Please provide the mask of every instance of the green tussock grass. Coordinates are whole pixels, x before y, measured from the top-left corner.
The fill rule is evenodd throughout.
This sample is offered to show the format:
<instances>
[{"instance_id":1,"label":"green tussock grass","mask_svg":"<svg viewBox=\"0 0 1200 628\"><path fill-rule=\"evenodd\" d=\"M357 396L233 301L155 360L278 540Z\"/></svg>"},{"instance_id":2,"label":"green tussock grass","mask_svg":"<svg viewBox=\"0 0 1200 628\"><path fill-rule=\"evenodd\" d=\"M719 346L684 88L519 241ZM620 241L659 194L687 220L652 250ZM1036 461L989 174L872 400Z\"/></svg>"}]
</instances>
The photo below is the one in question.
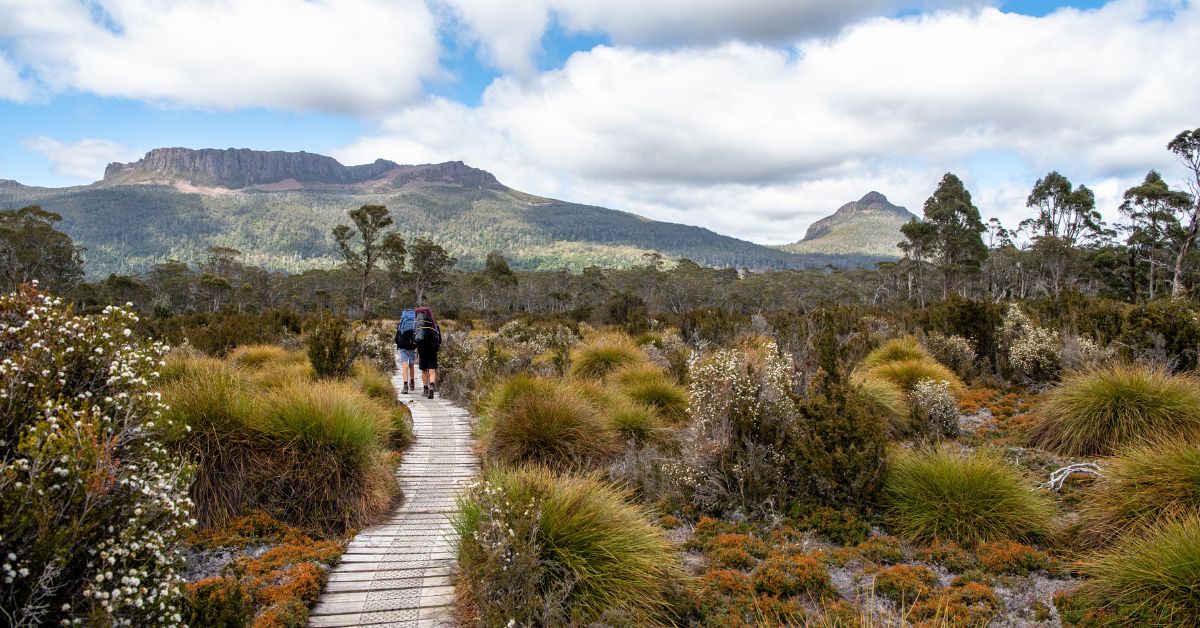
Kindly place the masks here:
<instances>
[{"instance_id":1,"label":"green tussock grass","mask_svg":"<svg viewBox=\"0 0 1200 628\"><path fill-rule=\"evenodd\" d=\"M1154 444L1132 447L1104 463L1104 474L1082 502L1080 520L1081 535L1093 541L1104 543L1163 521L1190 516L1200 516L1200 441L1172 440Z\"/></svg>"},{"instance_id":2,"label":"green tussock grass","mask_svg":"<svg viewBox=\"0 0 1200 628\"><path fill-rule=\"evenodd\" d=\"M633 625L659 625L670 622L671 601L670 588L685 579L679 555L659 527L651 523L651 514L627 500L627 496L612 486L593 477L561 476L542 468L497 468L486 473L484 486L505 502L518 505L496 514L487 506L494 502L477 490L461 500L454 524L459 537L458 561L470 590L481 598L484 617L488 617L487 594L499 585L511 588L513 579L527 580L530 589L543 592L566 591L564 599L555 601L573 624L585 625L600 619L606 612L617 611L626 615ZM512 530L536 529L537 566L515 573L501 569L495 549L479 542L476 534L487 521L496 521ZM539 517L535 525L529 525L529 517Z\"/></svg>"},{"instance_id":3,"label":"green tussock grass","mask_svg":"<svg viewBox=\"0 0 1200 628\"><path fill-rule=\"evenodd\" d=\"M392 430L389 443L393 449L400 451L406 448L412 443L415 438L412 425L412 416L411 411L407 405L401 403L396 405L391 414L391 420Z\"/></svg>"},{"instance_id":4,"label":"green tussock grass","mask_svg":"<svg viewBox=\"0 0 1200 628\"><path fill-rule=\"evenodd\" d=\"M303 362L306 358L302 352L289 351L277 345L246 345L234 349L228 356L229 361L236 366L249 369L257 369L270 364Z\"/></svg>"},{"instance_id":5,"label":"green tussock grass","mask_svg":"<svg viewBox=\"0 0 1200 628\"><path fill-rule=\"evenodd\" d=\"M924 347L923 347L913 335L889 340L879 347L873 350L864 357L861 363L861 368L868 369L888 363L913 360L918 361L935 361Z\"/></svg>"},{"instance_id":6,"label":"green tussock grass","mask_svg":"<svg viewBox=\"0 0 1200 628\"><path fill-rule=\"evenodd\" d=\"M183 353L173 353L168 355L163 366L159 370L159 378L157 382L158 386L164 386L193 375L199 372L211 372L215 370L228 370L228 365L220 359Z\"/></svg>"},{"instance_id":7,"label":"green tussock grass","mask_svg":"<svg viewBox=\"0 0 1200 628\"><path fill-rule=\"evenodd\" d=\"M1141 534L1129 534L1113 547L1085 560L1079 570L1091 579L1084 584L1082 592L1097 607L1111 611L1130 625L1193 626L1200 615L1200 516L1190 516L1152 526Z\"/></svg>"},{"instance_id":8,"label":"green tussock grass","mask_svg":"<svg viewBox=\"0 0 1200 628\"><path fill-rule=\"evenodd\" d=\"M916 383L924 379L950 382L950 392L956 396L962 395L966 388L959 376L948 368L932 360L899 360L881 364L868 369L856 371L856 381L861 382L870 377L874 377L893 384L906 393L912 390Z\"/></svg>"},{"instance_id":9,"label":"green tussock grass","mask_svg":"<svg viewBox=\"0 0 1200 628\"><path fill-rule=\"evenodd\" d=\"M635 402L655 408L663 419L675 424L683 423L688 415L688 392L673 382L669 375L659 369L651 367L631 367L617 372L611 378L622 394Z\"/></svg>"},{"instance_id":10,"label":"green tussock grass","mask_svg":"<svg viewBox=\"0 0 1200 628\"><path fill-rule=\"evenodd\" d=\"M611 373L623 368L645 362L647 358L638 347L629 337L621 334L609 333L597 335L574 349L571 353L570 375L576 378L597 380L602 379Z\"/></svg>"},{"instance_id":11,"label":"green tussock grass","mask_svg":"<svg viewBox=\"0 0 1200 628\"><path fill-rule=\"evenodd\" d=\"M254 390L235 368L216 358L189 358L170 360L164 370L164 378L167 382L162 389L163 400L169 407L165 419L171 423L169 433L172 440L186 439L185 425L195 432L210 432L218 435L245 432L249 421L256 409L253 396Z\"/></svg>"},{"instance_id":12,"label":"green tussock grass","mask_svg":"<svg viewBox=\"0 0 1200 628\"><path fill-rule=\"evenodd\" d=\"M900 453L894 460L883 489L883 504L887 519L892 529L906 540L925 543L941 540L950 540L965 545L996 539L1033 540L1049 532L1054 511L1052 503L1033 488L1033 484L1014 466L1006 462L997 454L980 450L968 453L958 453L940 448Z\"/></svg>"},{"instance_id":13,"label":"green tussock grass","mask_svg":"<svg viewBox=\"0 0 1200 628\"><path fill-rule=\"evenodd\" d=\"M333 381L323 381L303 384L290 384L265 394L262 398L257 418L257 426L263 431L295 448L303 450L328 450L353 459L370 452L390 437L392 422L390 409L367 396L351 384Z\"/></svg>"},{"instance_id":14,"label":"green tussock grass","mask_svg":"<svg viewBox=\"0 0 1200 628\"><path fill-rule=\"evenodd\" d=\"M528 394L518 397L507 406L491 412L486 429L481 436L484 453L489 462L509 464L537 463L558 469L573 469L582 468L616 451L617 445L616 435L593 406L566 385L558 385L541 394Z\"/></svg>"},{"instance_id":15,"label":"green tussock grass","mask_svg":"<svg viewBox=\"0 0 1200 628\"><path fill-rule=\"evenodd\" d=\"M364 393L373 398L389 404L396 402L397 394L390 377L373 364L359 361L352 366L351 379Z\"/></svg>"},{"instance_id":16,"label":"green tussock grass","mask_svg":"<svg viewBox=\"0 0 1200 628\"><path fill-rule=\"evenodd\" d=\"M315 380L315 373L311 365L307 361L303 362L285 362L266 365L248 373L247 378L261 389L273 389L282 387L286 385L298 383L311 382Z\"/></svg>"},{"instance_id":17,"label":"green tussock grass","mask_svg":"<svg viewBox=\"0 0 1200 628\"><path fill-rule=\"evenodd\" d=\"M631 438L639 442L651 440L664 429L664 424L656 409L650 406L633 402L617 403L607 411L605 416L610 426L626 438Z\"/></svg>"},{"instance_id":18,"label":"green tussock grass","mask_svg":"<svg viewBox=\"0 0 1200 628\"><path fill-rule=\"evenodd\" d=\"M489 432L494 415L509 408L518 400L526 396L542 396L550 394L559 384L552 380L521 373L514 375L498 382L484 395L476 405L476 413L479 419L476 431L481 437Z\"/></svg>"},{"instance_id":19,"label":"green tussock grass","mask_svg":"<svg viewBox=\"0 0 1200 628\"><path fill-rule=\"evenodd\" d=\"M859 393L880 410L887 420L887 427L889 435L893 437L898 437L911 432L913 427L908 406L904 392L891 382L877 377L868 375L858 378Z\"/></svg>"},{"instance_id":20,"label":"green tussock grass","mask_svg":"<svg viewBox=\"0 0 1200 628\"><path fill-rule=\"evenodd\" d=\"M1139 366L1112 365L1068 376L1056 387L1046 394L1041 404L1035 409L1036 419L1030 429L1030 444L1061 454L1080 456L1109 455L1126 445L1186 434L1193 436L1200 434L1200 378L1190 375L1175 375L1165 370Z\"/></svg>"}]
</instances>

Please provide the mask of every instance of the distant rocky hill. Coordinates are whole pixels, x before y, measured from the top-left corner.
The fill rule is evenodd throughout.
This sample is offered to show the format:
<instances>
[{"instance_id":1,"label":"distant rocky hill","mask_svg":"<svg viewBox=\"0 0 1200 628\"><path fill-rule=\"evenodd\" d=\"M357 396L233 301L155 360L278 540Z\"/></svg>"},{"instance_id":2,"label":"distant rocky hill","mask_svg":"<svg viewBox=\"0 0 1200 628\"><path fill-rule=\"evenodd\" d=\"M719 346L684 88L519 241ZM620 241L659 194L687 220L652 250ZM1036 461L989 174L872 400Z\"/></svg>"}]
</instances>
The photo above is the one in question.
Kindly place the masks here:
<instances>
[{"instance_id":1,"label":"distant rocky hill","mask_svg":"<svg viewBox=\"0 0 1200 628\"><path fill-rule=\"evenodd\" d=\"M861 199L844 204L832 214L815 222L809 226L803 239L794 243L777 247L781 250L798 254L857 255L881 259L894 259L902 256L897 244L903 240L899 227L917 217L905 208L892 203L881 193L873 191L864 195Z\"/></svg>"},{"instance_id":2,"label":"distant rocky hill","mask_svg":"<svg viewBox=\"0 0 1200 628\"><path fill-rule=\"evenodd\" d=\"M387 160L347 167L331 157L301 152L167 148L152 150L137 162L109 164L103 180L89 185L64 188L43 188L0 182L0 208L37 204L64 217L62 226L85 250L89 276L140 271L170 258L194 262L212 245L241 249L248 263L294 272L337 263L330 231L336 224L348 222L347 211L369 203L387 205L404 237L428 237L446 247L467 267L479 266L490 250L500 250L516 269L579 269L591 265L618 267L640 263L646 253L657 252L671 258L686 257L706 266L769 269L866 265L873 260L856 254L796 254L726 236L699 227L655 221L620 211L535 196L503 186L491 173L456 162L405 166Z\"/></svg>"}]
</instances>

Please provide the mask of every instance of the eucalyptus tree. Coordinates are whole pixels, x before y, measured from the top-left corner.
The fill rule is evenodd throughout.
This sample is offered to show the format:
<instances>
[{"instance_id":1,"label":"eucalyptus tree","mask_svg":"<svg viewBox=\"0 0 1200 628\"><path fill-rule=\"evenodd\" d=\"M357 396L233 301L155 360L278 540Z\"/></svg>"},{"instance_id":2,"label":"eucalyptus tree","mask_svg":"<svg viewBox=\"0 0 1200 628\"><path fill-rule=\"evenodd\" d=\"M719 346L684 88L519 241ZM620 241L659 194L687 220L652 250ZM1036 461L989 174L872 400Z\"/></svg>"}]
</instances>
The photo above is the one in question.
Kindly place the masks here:
<instances>
[{"instance_id":1,"label":"eucalyptus tree","mask_svg":"<svg viewBox=\"0 0 1200 628\"><path fill-rule=\"evenodd\" d=\"M70 236L55 227L62 219L61 215L45 210L38 206L27 206L20 209L0 210L0 286L6 293L19 285L37 280L43 287L61 293L73 287L83 278L84 266L81 247L75 245Z\"/></svg>"},{"instance_id":2,"label":"eucalyptus tree","mask_svg":"<svg viewBox=\"0 0 1200 628\"><path fill-rule=\"evenodd\" d=\"M1181 220L1193 206L1192 197L1188 193L1171 189L1158 172L1150 170L1142 183L1126 190L1120 210L1130 219L1130 233L1127 243L1147 265L1147 283L1148 295L1151 300L1156 297L1157 276L1159 267L1165 267L1170 273L1173 268L1172 292L1179 295L1182 291L1182 260L1195 236L1189 233Z\"/></svg>"},{"instance_id":3,"label":"eucalyptus tree","mask_svg":"<svg viewBox=\"0 0 1200 628\"><path fill-rule=\"evenodd\" d=\"M1179 210L1175 215L1174 228L1169 232L1174 248L1175 257L1173 287L1173 296L1183 295L1182 281L1186 256L1195 245L1200 229L1200 128L1188 131L1184 130L1168 143L1167 148L1177 156L1187 171L1188 178L1186 184L1190 192L1191 202L1189 206L1180 203Z\"/></svg>"},{"instance_id":4,"label":"eucalyptus tree","mask_svg":"<svg viewBox=\"0 0 1200 628\"><path fill-rule=\"evenodd\" d=\"M1101 243L1111 232L1105 229L1100 213L1096 210L1094 193L1084 185L1075 186L1056 170L1037 180L1027 199L1027 207L1036 209L1037 215L1020 223L1020 228L1030 234L1032 242L1031 250L1035 257L1045 268L1044 288L1049 295L1056 296L1075 283L1083 268L1079 247Z\"/></svg>"},{"instance_id":5,"label":"eucalyptus tree","mask_svg":"<svg viewBox=\"0 0 1200 628\"><path fill-rule=\"evenodd\" d=\"M359 301L363 318L368 316L369 290L373 282L373 273L382 263L390 268L403 267L406 251L404 240L396 230L387 228L394 223L386 206L369 204L348 212L355 229L343 224L335 226L332 231L338 251L346 268L359 279Z\"/></svg>"}]
</instances>

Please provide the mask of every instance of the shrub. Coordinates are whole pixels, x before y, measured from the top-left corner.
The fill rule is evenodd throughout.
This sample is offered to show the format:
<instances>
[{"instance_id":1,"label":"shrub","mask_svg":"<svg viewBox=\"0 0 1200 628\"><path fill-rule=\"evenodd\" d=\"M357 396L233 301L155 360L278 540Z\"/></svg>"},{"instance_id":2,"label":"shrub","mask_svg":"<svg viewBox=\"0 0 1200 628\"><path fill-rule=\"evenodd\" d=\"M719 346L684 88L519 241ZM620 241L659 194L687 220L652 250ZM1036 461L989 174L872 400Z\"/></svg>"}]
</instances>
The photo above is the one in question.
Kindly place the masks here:
<instances>
[{"instance_id":1,"label":"shrub","mask_svg":"<svg viewBox=\"0 0 1200 628\"><path fill-rule=\"evenodd\" d=\"M1172 440L1126 449L1105 464L1103 477L1093 487L1083 501L1080 514L1081 534L1092 541L1103 543L1111 541L1119 536L1168 519L1200 514L1200 443L1182 440Z\"/></svg>"},{"instance_id":2,"label":"shrub","mask_svg":"<svg viewBox=\"0 0 1200 628\"><path fill-rule=\"evenodd\" d=\"M646 512L628 502L616 489L592 478L557 476L546 470L492 468L481 485L462 498L454 523L459 537L458 559L469 594L485 625L503 625L511 620L518 625L588 624L613 611L626 615L633 624L664 623L672 607L672 591L684 578L679 557Z\"/></svg>"},{"instance_id":3,"label":"shrub","mask_svg":"<svg viewBox=\"0 0 1200 628\"><path fill-rule=\"evenodd\" d=\"M1052 565L1051 558L1047 553L1030 546L1005 539L981 542L976 550L979 562L984 569L990 573L1026 576L1035 571L1051 569Z\"/></svg>"},{"instance_id":4,"label":"shrub","mask_svg":"<svg viewBox=\"0 0 1200 628\"><path fill-rule=\"evenodd\" d=\"M892 600L905 607L917 600L929 596L938 585L938 578L931 570L926 567L918 565L894 565L879 569L874 578L874 590L876 594Z\"/></svg>"},{"instance_id":5,"label":"shrub","mask_svg":"<svg viewBox=\"0 0 1200 628\"><path fill-rule=\"evenodd\" d=\"M984 451L956 454L945 447L901 454L890 471L884 490L884 505L888 522L901 536L910 541L928 542L936 540L949 540L968 545L999 538L1030 539L1048 532L1054 508L1048 500L1033 489L1017 468L1007 463L997 455Z\"/></svg>"},{"instance_id":6,"label":"shrub","mask_svg":"<svg viewBox=\"0 0 1200 628\"><path fill-rule=\"evenodd\" d=\"M762 347L720 351L694 370L690 387L692 420L682 433L682 459L666 464L684 496L703 511L760 514L789 508L795 501L810 500L832 507L869 508L880 484L885 463L885 441L882 415L862 394L837 384L799 402L792 398L792 366L770 342Z\"/></svg>"},{"instance_id":7,"label":"shrub","mask_svg":"<svg viewBox=\"0 0 1200 628\"><path fill-rule=\"evenodd\" d=\"M616 435L592 406L568 387L559 385L540 395L519 395L511 404L490 413L486 431L482 435L482 445L485 457L491 463L519 464L531 462L547 465L557 469L577 469L584 468L617 451Z\"/></svg>"},{"instance_id":8,"label":"shrub","mask_svg":"<svg viewBox=\"0 0 1200 628\"><path fill-rule=\"evenodd\" d=\"M1113 361L1115 353L1112 347L1101 345L1087 336L1069 335L1063 339L1063 348L1062 355L1063 369L1067 371L1081 371L1099 368Z\"/></svg>"},{"instance_id":9,"label":"shrub","mask_svg":"<svg viewBox=\"0 0 1200 628\"><path fill-rule=\"evenodd\" d=\"M797 404L799 419L795 427L798 437L791 454L800 458L799 476L793 477L794 485L803 488L807 497L822 505L833 507L849 507L864 512L872 510L882 487L887 463L887 450L885 420L874 404L855 387L839 384L830 384L820 393Z\"/></svg>"},{"instance_id":10,"label":"shrub","mask_svg":"<svg viewBox=\"0 0 1200 628\"><path fill-rule=\"evenodd\" d=\"M966 377L974 370L977 357L976 353L970 341L960 336L954 335L945 335L932 331L925 339L925 346L934 360L949 367L961 377Z\"/></svg>"},{"instance_id":11,"label":"shrub","mask_svg":"<svg viewBox=\"0 0 1200 628\"><path fill-rule=\"evenodd\" d=\"M909 610L907 619L939 626L987 626L1001 608L1001 603L993 590L985 583L969 582L954 582L948 587L938 590L932 595L915 603Z\"/></svg>"},{"instance_id":12,"label":"shrub","mask_svg":"<svg viewBox=\"0 0 1200 628\"><path fill-rule=\"evenodd\" d=\"M974 556L965 550L953 541L934 541L927 546L916 550L914 557L918 560L940 565L949 571L960 573L975 568L977 562Z\"/></svg>"},{"instance_id":13,"label":"shrub","mask_svg":"<svg viewBox=\"0 0 1200 628\"><path fill-rule=\"evenodd\" d=\"M675 424L683 422L687 416L687 393L671 381L665 373L655 368L634 368L620 371L613 376L615 381L619 384L621 393L635 402L655 408L663 419Z\"/></svg>"},{"instance_id":14,"label":"shrub","mask_svg":"<svg viewBox=\"0 0 1200 628\"><path fill-rule=\"evenodd\" d=\"M1043 384L1058 380L1063 371L1062 344L1058 332L1039 327L1031 327L1021 336L1013 341L1009 348L1008 359L1015 375L1021 380L1036 384Z\"/></svg>"},{"instance_id":15,"label":"shrub","mask_svg":"<svg viewBox=\"0 0 1200 628\"><path fill-rule=\"evenodd\" d=\"M1200 616L1200 597L1197 593L1197 583L1200 579L1200 516L1192 515L1149 527L1143 534L1127 535L1111 548L1086 559L1080 567L1082 573L1090 578L1083 587L1084 594L1093 606L1110 611L1130 622L1144 625L1177 626L1194 625L1195 618Z\"/></svg>"},{"instance_id":16,"label":"shrub","mask_svg":"<svg viewBox=\"0 0 1200 628\"><path fill-rule=\"evenodd\" d=\"M893 564L901 562L904 558L903 550L900 541L896 537L885 535L873 536L858 544L856 548L858 552L863 558L872 562L883 564Z\"/></svg>"},{"instance_id":17,"label":"shrub","mask_svg":"<svg viewBox=\"0 0 1200 628\"><path fill-rule=\"evenodd\" d=\"M1198 364L1197 352L1200 347L1200 318L1185 300L1172 298L1148 302L1131 308L1126 314L1119 341L1133 357L1141 361L1166 365L1176 372L1195 370Z\"/></svg>"},{"instance_id":18,"label":"shrub","mask_svg":"<svg viewBox=\"0 0 1200 628\"><path fill-rule=\"evenodd\" d=\"M1114 365L1069 376L1046 395L1036 414L1029 438L1034 445L1065 455L1087 456L1112 454L1120 447L1146 440L1154 440L1178 434L1200 432L1200 378L1189 375L1173 375L1164 370L1140 366L1120 366Z\"/></svg>"},{"instance_id":19,"label":"shrub","mask_svg":"<svg viewBox=\"0 0 1200 628\"><path fill-rule=\"evenodd\" d=\"M907 393L912 390L917 383L922 380L946 381L949 385L949 389L956 397L964 392L965 387L957 375L941 364L928 360L901 360L882 364L863 371L857 371L855 376L856 382L866 377L874 377L891 383Z\"/></svg>"},{"instance_id":20,"label":"shrub","mask_svg":"<svg viewBox=\"0 0 1200 628\"><path fill-rule=\"evenodd\" d=\"M26 288L15 294L0 297L0 582L0 615L10 624L31 626L78 622L93 625L167 625L181 623L182 559L177 545L191 525L185 466L162 445L165 407L152 387L167 347L138 340L131 330L139 321L135 314L112 306L91 317L74 316L62 301Z\"/></svg>"},{"instance_id":21,"label":"shrub","mask_svg":"<svg viewBox=\"0 0 1200 628\"><path fill-rule=\"evenodd\" d=\"M726 533L717 535L708 542L706 552L712 555L717 554L724 550L735 550L743 553L755 559L761 559L767 556L769 548L765 542L747 533ZM753 567L753 562L749 565Z\"/></svg>"},{"instance_id":22,"label":"shrub","mask_svg":"<svg viewBox=\"0 0 1200 628\"><path fill-rule=\"evenodd\" d=\"M861 362L860 367L864 369L868 369L885 364L901 361L929 361L933 359L924 347L912 335L887 341L883 345L868 353Z\"/></svg>"},{"instance_id":23,"label":"shrub","mask_svg":"<svg viewBox=\"0 0 1200 628\"><path fill-rule=\"evenodd\" d=\"M349 325L345 319L327 316L319 321L307 338L307 353L315 374L318 379L344 378L348 376L356 354L354 346L348 335Z\"/></svg>"},{"instance_id":24,"label":"shrub","mask_svg":"<svg viewBox=\"0 0 1200 628\"><path fill-rule=\"evenodd\" d=\"M824 506L797 508L793 514L794 526L802 530L810 530L831 541L847 545L855 545L867 539L871 531L870 525L858 512L850 508L837 509Z\"/></svg>"},{"instance_id":25,"label":"shrub","mask_svg":"<svg viewBox=\"0 0 1200 628\"><path fill-rule=\"evenodd\" d=\"M788 597L804 594L820 595L832 590L829 576L823 565L816 559L810 556L793 554L786 552L774 552L755 568L752 574L752 580L755 591L781 597Z\"/></svg>"},{"instance_id":26,"label":"shrub","mask_svg":"<svg viewBox=\"0 0 1200 628\"><path fill-rule=\"evenodd\" d=\"M292 384L267 393L261 398L253 425L273 442L258 470L256 503L279 517L285 522L339 531L363 525L385 511L396 486L382 447L391 437L394 422L390 409L366 396L351 385L339 382L318 382L313 384Z\"/></svg>"},{"instance_id":27,"label":"shrub","mask_svg":"<svg viewBox=\"0 0 1200 628\"><path fill-rule=\"evenodd\" d=\"M587 379L601 379L617 370L644 362L646 358L628 336L612 333L599 335L576 347L572 352L570 373L572 377Z\"/></svg>"},{"instance_id":28,"label":"shrub","mask_svg":"<svg viewBox=\"0 0 1200 628\"><path fill-rule=\"evenodd\" d=\"M950 391L950 382L926 379L916 382L910 394L911 413L914 425L920 428L921 432L929 438L938 439L945 437L953 437L959 435L959 411L958 404Z\"/></svg>"},{"instance_id":29,"label":"shrub","mask_svg":"<svg viewBox=\"0 0 1200 628\"><path fill-rule=\"evenodd\" d=\"M219 576L188 584L188 591L186 609L184 616L189 625L219 628L240 628L250 623L254 616L252 599L236 578Z\"/></svg>"}]
</instances>

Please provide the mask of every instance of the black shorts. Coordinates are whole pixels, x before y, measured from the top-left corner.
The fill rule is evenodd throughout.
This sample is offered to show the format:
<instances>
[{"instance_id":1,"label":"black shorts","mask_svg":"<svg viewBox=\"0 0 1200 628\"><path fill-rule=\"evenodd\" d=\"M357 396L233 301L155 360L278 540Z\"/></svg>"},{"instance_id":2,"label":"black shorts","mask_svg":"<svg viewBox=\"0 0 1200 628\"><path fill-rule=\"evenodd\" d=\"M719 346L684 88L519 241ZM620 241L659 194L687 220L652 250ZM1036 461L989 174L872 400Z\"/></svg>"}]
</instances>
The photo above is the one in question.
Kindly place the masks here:
<instances>
[{"instance_id":1,"label":"black shorts","mask_svg":"<svg viewBox=\"0 0 1200 628\"><path fill-rule=\"evenodd\" d=\"M421 370L438 369L438 353L437 349L418 347L417 351L418 355L418 368Z\"/></svg>"}]
</instances>

